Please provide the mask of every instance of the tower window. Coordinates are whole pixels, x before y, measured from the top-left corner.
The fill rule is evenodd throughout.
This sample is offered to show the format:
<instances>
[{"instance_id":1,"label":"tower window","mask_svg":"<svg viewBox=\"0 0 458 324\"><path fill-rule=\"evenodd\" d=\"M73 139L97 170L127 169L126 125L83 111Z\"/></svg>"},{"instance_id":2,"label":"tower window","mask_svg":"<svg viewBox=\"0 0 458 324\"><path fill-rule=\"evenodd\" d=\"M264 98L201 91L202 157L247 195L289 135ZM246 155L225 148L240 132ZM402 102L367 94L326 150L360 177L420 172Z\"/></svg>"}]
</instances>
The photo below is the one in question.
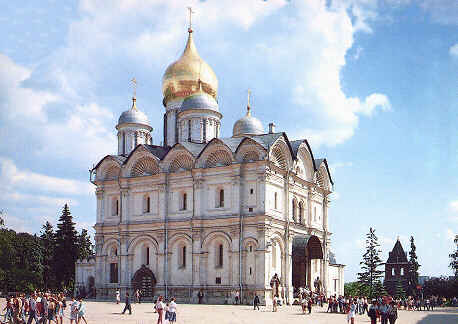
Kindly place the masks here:
<instances>
[{"instance_id":1,"label":"tower window","mask_svg":"<svg viewBox=\"0 0 458 324\"><path fill-rule=\"evenodd\" d=\"M182 203L181 210L187 210L187 194L185 193L183 193L182 198Z\"/></svg>"},{"instance_id":2,"label":"tower window","mask_svg":"<svg viewBox=\"0 0 458 324\"><path fill-rule=\"evenodd\" d=\"M191 120L188 120L188 141L191 141Z\"/></svg>"},{"instance_id":3,"label":"tower window","mask_svg":"<svg viewBox=\"0 0 458 324\"><path fill-rule=\"evenodd\" d=\"M254 192L254 189L251 188L250 191L251 196Z\"/></svg>"},{"instance_id":4,"label":"tower window","mask_svg":"<svg viewBox=\"0 0 458 324\"><path fill-rule=\"evenodd\" d=\"M252 252L252 246L250 244L249 248L249 252Z\"/></svg>"},{"instance_id":5,"label":"tower window","mask_svg":"<svg viewBox=\"0 0 458 324\"><path fill-rule=\"evenodd\" d=\"M249 270L249 274L252 275L252 268L250 266Z\"/></svg>"},{"instance_id":6,"label":"tower window","mask_svg":"<svg viewBox=\"0 0 458 324\"><path fill-rule=\"evenodd\" d=\"M186 246L183 246L182 249L182 261L181 265L184 269L186 266Z\"/></svg>"},{"instance_id":7,"label":"tower window","mask_svg":"<svg viewBox=\"0 0 458 324\"><path fill-rule=\"evenodd\" d=\"M394 278L395 274L395 270L396 269L392 268L392 275Z\"/></svg>"},{"instance_id":8,"label":"tower window","mask_svg":"<svg viewBox=\"0 0 458 324\"><path fill-rule=\"evenodd\" d=\"M119 214L119 202L118 198L113 198L112 201L112 216L115 216Z\"/></svg>"},{"instance_id":9,"label":"tower window","mask_svg":"<svg viewBox=\"0 0 458 324\"><path fill-rule=\"evenodd\" d=\"M143 211L145 213L149 213L150 211L150 209L151 201L149 196L145 196L144 199L144 203L143 201L144 206Z\"/></svg>"},{"instance_id":10,"label":"tower window","mask_svg":"<svg viewBox=\"0 0 458 324\"><path fill-rule=\"evenodd\" d=\"M401 267L400 271L400 275L403 276L404 274L404 268Z\"/></svg>"},{"instance_id":11,"label":"tower window","mask_svg":"<svg viewBox=\"0 0 458 324\"><path fill-rule=\"evenodd\" d=\"M146 249L146 265L149 265L150 263L150 249L148 246Z\"/></svg>"},{"instance_id":12,"label":"tower window","mask_svg":"<svg viewBox=\"0 0 458 324\"><path fill-rule=\"evenodd\" d=\"M217 267L223 267L223 245L221 244L219 244L218 248L217 252L218 251Z\"/></svg>"},{"instance_id":13,"label":"tower window","mask_svg":"<svg viewBox=\"0 0 458 324\"><path fill-rule=\"evenodd\" d=\"M219 200L218 207L224 207L224 191L225 190L221 189L219 191Z\"/></svg>"},{"instance_id":14,"label":"tower window","mask_svg":"<svg viewBox=\"0 0 458 324\"><path fill-rule=\"evenodd\" d=\"M221 277L216 277L215 284L221 284Z\"/></svg>"}]
</instances>

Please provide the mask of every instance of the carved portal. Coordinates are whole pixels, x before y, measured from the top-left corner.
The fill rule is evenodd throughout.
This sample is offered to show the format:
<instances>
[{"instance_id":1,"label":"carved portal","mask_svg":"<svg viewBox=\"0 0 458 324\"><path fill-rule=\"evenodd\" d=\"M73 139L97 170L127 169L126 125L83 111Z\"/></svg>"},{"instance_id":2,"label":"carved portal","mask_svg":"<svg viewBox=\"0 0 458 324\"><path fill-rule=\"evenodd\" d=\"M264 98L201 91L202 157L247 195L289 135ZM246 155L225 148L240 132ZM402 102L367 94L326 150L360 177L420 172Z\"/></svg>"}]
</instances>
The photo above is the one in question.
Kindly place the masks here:
<instances>
[{"instance_id":1,"label":"carved portal","mask_svg":"<svg viewBox=\"0 0 458 324\"><path fill-rule=\"evenodd\" d=\"M155 277L152 271L143 264L140 269L136 271L133 277L132 281L132 285L135 290L140 290L142 297L150 297L154 296L154 288L157 282Z\"/></svg>"}]
</instances>

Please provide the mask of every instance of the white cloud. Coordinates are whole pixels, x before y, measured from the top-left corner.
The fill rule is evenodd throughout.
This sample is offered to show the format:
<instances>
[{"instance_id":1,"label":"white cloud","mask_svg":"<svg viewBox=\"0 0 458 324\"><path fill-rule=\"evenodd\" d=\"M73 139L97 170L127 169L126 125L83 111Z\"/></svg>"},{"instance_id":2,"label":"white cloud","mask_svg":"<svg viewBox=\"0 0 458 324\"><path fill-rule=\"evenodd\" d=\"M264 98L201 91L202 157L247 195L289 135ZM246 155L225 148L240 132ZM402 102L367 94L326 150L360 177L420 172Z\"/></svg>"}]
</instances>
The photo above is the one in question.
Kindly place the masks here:
<instances>
[{"instance_id":1,"label":"white cloud","mask_svg":"<svg viewBox=\"0 0 458 324\"><path fill-rule=\"evenodd\" d=\"M449 55L455 58L458 58L458 43L457 43L453 45L452 45L449 50Z\"/></svg>"},{"instance_id":2,"label":"white cloud","mask_svg":"<svg viewBox=\"0 0 458 324\"><path fill-rule=\"evenodd\" d=\"M450 208L452 212L457 213L458 213L458 200L454 200L456 201L451 201L449 204L449 208Z\"/></svg>"},{"instance_id":3,"label":"white cloud","mask_svg":"<svg viewBox=\"0 0 458 324\"><path fill-rule=\"evenodd\" d=\"M449 25L458 25L458 2L453 0L418 0L419 4L425 11L431 15L432 20L438 23Z\"/></svg>"},{"instance_id":4,"label":"white cloud","mask_svg":"<svg viewBox=\"0 0 458 324\"><path fill-rule=\"evenodd\" d=\"M92 186L86 182L60 178L45 175L26 170L19 170L12 160L0 157L0 173L1 177L0 184L3 190L7 189L18 190L25 190L39 192L48 192L62 194L86 195L94 191L93 190ZM21 197L22 193L8 192L10 198L17 200ZM41 198L43 202L45 202L45 199ZM35 196L38 198L43 196Z\"/></svg>"}]
</instances>

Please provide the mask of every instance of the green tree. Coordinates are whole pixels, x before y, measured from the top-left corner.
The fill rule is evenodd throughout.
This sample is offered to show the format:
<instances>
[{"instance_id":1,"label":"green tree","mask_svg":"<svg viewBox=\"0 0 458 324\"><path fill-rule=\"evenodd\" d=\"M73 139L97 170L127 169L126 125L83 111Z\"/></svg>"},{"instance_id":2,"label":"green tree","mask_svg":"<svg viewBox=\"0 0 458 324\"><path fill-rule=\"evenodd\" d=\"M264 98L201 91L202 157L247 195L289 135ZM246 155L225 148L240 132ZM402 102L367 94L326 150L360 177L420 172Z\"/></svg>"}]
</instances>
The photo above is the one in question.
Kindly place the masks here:
<instances>
[{"instance_id":1,"label":"green tree","mask_svg":"<svg viewBox=\"0 0 458 324\"><path fill-rule=\"evenodd\" d=\"M55 253L55 265L56 277L59 288L64 288L71 289L73 288L75 273L75 263L78 257L78 239L73 220L68 204L65 204L62 211L62 215L60 217L57 225Z\"/></svg>"},{"instance_id":2,"label":"green tree","mask_svg":"<svg viewBox=\"0 0 458 324\"><path fill-rule=\"evenodd\" d=\"M4 210L0 210L0 227L3 227L5 224L5 214L6 214Z\"/></svg>"},{"instance_id":3,"label":"green tree","mask_svg":"<svg viewBox=\"0 0 458 324\"><path fill-rule=\"evenodd\" d=\"M458 280L458 235L455 235L454 242L456 246L454 253L449 254L450 259L450 263L449 266L452 270L453 271L455 276L455 280Z\"/></svg>"},{"instance_id":4,"label":"green tree","mask_svg":"<svg viewBox=\"0 0 458 324\"><path fill-rule=\"evenodd\" d=\"M14 267L14 263L16 258L15 251L15 245L14 243L16 235L15 231L4 228L0 228L0 289L3 291L11 291L13 287L12 282L12 276L11 272Z\"/></svg>"},{"instance_id":5,"label":"green tree","mask_svg":"<svg viewBox=\"0 0 458 324\"><path fill-rule=\"evenodd\" d=\"M56 246L56 235L52 226L48 220L42 227L41 236L40 234L41 242L41 249L43 257L43 283L45 289L52 289L56 288L55 264L56 256L55 252Z\"/></svg>"},{"instance_id":6,"label":"green tree","mask_svg":"<svg viewBox=\"0 0 458 324\"><path fill-rule=\"evenodd\" d=\"M398 282L396 288L396 293L395 297L399 299L404 299L406 296L401 280L398 280Z\"/></svg>"},{"instance_id":7,"label":"green tree","mask_svg":"<svg viewBox=\"0 0 458 324\"><path fill-rule=\"evenodd\" d=\"M379 249L380 245L374 229L371 227L369 232L366 236L366 251L363 255L363 259L360 263L362 272L358 273L358 280L360 284L366 286L368 290L369 297L372 298L374 295L382 292L383 286L380 280L383 275L383 271L377 269L384 264L383 263L380 257L381 250Z\"/></svg>"},{"instance_id":8,"label":"green tree","mask_svg":"<svg viewBox=\"0 0 458 324\"><path fill-rule=\"evenodd\" d=\"M40 243L40 239L38 236L27 233L17 233L14 238L14 253L15 255L9 278L14 289L18 291L30 292L34 290L42 287L42 271L43 273L42 256Z\"/></svg>"},{"instance_id":9,"label":"green tree","mask_svg":"<svg viewBox=\"0 0 458 324\"><path fill-rule=\"evenodd\" d=\"M86 229L82 229L80 234L78 236L78 259L86 259L94 255L93 245Z\"/></svg>"},{"instance_id":10,"label":"green tree","mask_svg":"<svg viewBox=\"0 0 458 324\"><path fill-rule=\"evenodd\" d=\"M356 282L345 283L344 285L344 289L345 295L350 296L368 296L368 291L367 286L360 283L361 282L356 281Z\"/></svg>"},{"instance_id":11,"label":"green tree","mask_svg":"<svg viewBox=\"0 0 458 324\"><path fill-rule=\"evenodd\" d=\"M409 264L410 262L409 279L409 284L408 288L409 292L409 295L415 295L418 283L418 275L419 277L418 271L420 267L416 253L416 248L413 236L411 236L410 239Z\"/></svg>"}]
</instances>

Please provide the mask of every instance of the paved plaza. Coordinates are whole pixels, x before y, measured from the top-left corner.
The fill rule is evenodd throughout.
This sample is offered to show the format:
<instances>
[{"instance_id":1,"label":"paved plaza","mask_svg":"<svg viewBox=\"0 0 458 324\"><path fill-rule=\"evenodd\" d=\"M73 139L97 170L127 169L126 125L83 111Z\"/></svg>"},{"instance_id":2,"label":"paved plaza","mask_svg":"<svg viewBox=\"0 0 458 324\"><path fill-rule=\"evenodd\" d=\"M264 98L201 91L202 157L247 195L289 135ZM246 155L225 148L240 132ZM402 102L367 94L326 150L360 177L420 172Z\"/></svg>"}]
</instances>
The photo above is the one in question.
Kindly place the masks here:
<instances>
[{"instance_id":1,"label":"paved plaza","mask_svg":"<svg viewBox=\"0 0 458 324\"><path fill-rule=\"evenodd\" d=\"M303 315L299 306L281 306L276 314L262 306L260 311L254 311L251 306L213 305L200 305L178 304L177 324L221 324L250 323L275 324L286 323L293 324L297 323L328 324L346 323L346 315L324 313L325 308L315 307L311 315ZM132 304L133 315L121 315L124 305L106 302L96 302L86 301L88 323L105 324L121 323L126 324L146 324L156 323L157 315L153 311L153 303ZM441 308L431 312L399 311L399 318L397 323L402 324L453 324L458 323L458 309L446 308ZM370 323L368 315L357 316L355 323ZM6 302L3 298L0 303L2 310ZM67 318L63 323L70 323Z\"/></svg>"}]
</instances>

